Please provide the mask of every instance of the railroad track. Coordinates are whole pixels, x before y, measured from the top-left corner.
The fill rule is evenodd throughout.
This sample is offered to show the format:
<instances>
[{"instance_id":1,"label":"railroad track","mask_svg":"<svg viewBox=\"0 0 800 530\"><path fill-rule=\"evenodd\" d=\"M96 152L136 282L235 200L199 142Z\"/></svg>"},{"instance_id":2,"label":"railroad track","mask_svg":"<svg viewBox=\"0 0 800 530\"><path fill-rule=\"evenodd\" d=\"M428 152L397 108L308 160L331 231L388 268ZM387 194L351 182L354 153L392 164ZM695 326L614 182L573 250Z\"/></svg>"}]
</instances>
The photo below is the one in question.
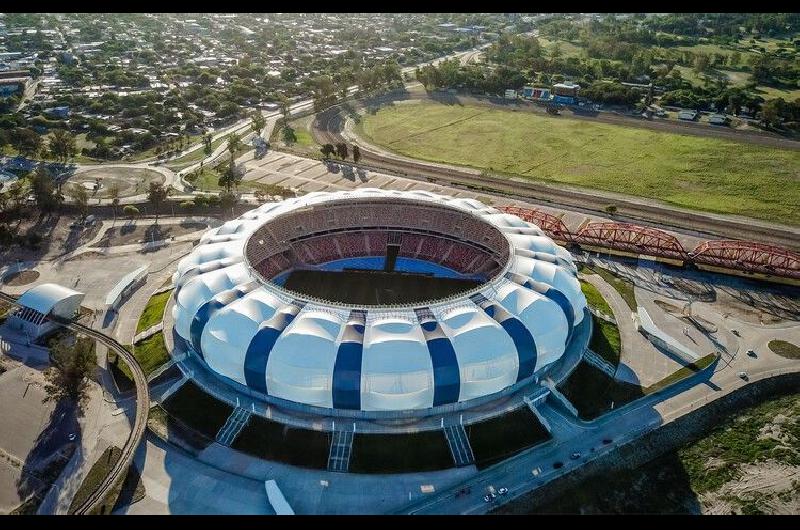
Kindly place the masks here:
<instances>
[{"instance_id":1,"label":"railroad track","mask_svg":"<svg viewBox=\"0 0 800 530\"><path fill-rule=\"evenodd\" d=\"M591 192L572 189L562 189L529 181L520 181L489 175L479 175L463 170L434 166L425 162L389 157L367 146L360 145L361 155L360 165L395 174L411 179L453 187L498 194L511 198L556 207L563 207L595 215L606 216L605 208L612 203L617 207L615 218L642 224L681 230L695 235L754 241L774 244L795 250L800 249L800 237L796 231L789 228L761 226L745 220L721 219L700 213L679 211L656 205L646 205L623 198L613 198L599 197ZM332 109L319 115L312 130L315 140L320 143L350 143L341 134L345 120L338 110Z\"/></svg>"},{"instance_id":2,"label":"railroad track","mask_svg":"<svg viewBox=\"0 0 800 530\"><path fill-rule=\"evenodd\" d=\"M53 318L52 320L69 329L78 333L89 336L100 341L122 358L128 365L132 374L136 389L136 412L133 426L128 438L121 451L121 455L110 472L103 480L99 486L73 513L79 515L89 514L102 502L117 483L123 479L132 462L136 450L145 432L150 403L149 391L146 376L133 355L114 339L102 333L81 324L60 319ZM0 292L0 298L14 305L18 305L16 298Z\"/></svg>"}]
</instances>

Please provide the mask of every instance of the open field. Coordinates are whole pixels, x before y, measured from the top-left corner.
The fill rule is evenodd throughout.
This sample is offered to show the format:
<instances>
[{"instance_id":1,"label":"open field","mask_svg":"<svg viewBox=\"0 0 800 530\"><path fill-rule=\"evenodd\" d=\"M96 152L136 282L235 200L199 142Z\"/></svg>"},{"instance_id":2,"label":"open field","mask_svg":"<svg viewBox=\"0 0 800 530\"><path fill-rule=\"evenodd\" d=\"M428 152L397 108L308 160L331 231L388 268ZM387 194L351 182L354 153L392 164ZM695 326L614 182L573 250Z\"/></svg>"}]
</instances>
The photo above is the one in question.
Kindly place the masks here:
<instances>
[{"instance_id":1,"label":"open field","mask_svg":"<svg viewBox=\"0 0 800 530\"><path fill-rule=\"evenodd\" d=\"M682 367L664 378L646 387L615 380L585 361L581 361L569 377L558 388L575 407L583 419L591 420L636 399L663 389L672 384L682 380L707 367L717 360L715 354L709 354L692 363ZM592 341L596 340L593 334Z\"/></svg>"},{"instance_id":2,"label":"open field","mask_svg":"<svg viewBox=\"0 0 800 530\"><path fill-rule=\"evenodd\" d=\"M630 280L621 277L601 267L591 267L579 262L578 267L579 271L588 274L597 274L601 277L618 292L623 299L634 313L637 309L637 303L635 299L634 286Z\"/></svg>"},{"instance_id":3,"label":"open field","mask_svg":"<svg viewBox=\"0 0 800 530\"><path fill-rule=\"evenodd\" d=\"M609 316L613 317L613 312L601 293L591 284L583 280L580 280L581 289L587 300L587 304L592 308L597 310Z\"/></svg>"},{"instance_id":4,"label":"open field","mask_svg":"<svg viewBox=\"0 0 800 530\"><path fill-rule=\"evenodd\" d=\"M149 337L138 342L132 346L126 346L126 349L130 350L139 363L147 376L169 360L169 354L166 348L163 336L163 332L159 331ZM132 375L127 363L120 363L117 356L112 351L108 356L109 366L120 391L125 392L133 389L134 385Z\"/></svg>"},{"instance_id":5,"label":"open field","mask_svg":"<svg viewBox=\"0 0 800 530\"><path fill-rule=\"evenodd\" d=\"M363 118L357 131L370 141L404 155L432 161L466 165L496 173L658 199L682 207L740 215L800 225L800 152L738 143L721 139L683 135L537 114L500 110L468 105L463 106L423 102L416 105L389 106Z\"/></svg>"},{"instance_id":6,"label":"open field","mask_svg":"<svg viewBox=\"0 0 800 530\"><path fill-rule=\"evenodd\" d=\"M121 449L115 446L109 446L93 465L74 497L69 512L73 513L99 486L102 481L120 457ZM119 500L129 503L142 498L145 492L140 475L133 464L129 469L124 479L117 484L93 513L102 515L110 513Z\"/></svg>"}]
</instances>

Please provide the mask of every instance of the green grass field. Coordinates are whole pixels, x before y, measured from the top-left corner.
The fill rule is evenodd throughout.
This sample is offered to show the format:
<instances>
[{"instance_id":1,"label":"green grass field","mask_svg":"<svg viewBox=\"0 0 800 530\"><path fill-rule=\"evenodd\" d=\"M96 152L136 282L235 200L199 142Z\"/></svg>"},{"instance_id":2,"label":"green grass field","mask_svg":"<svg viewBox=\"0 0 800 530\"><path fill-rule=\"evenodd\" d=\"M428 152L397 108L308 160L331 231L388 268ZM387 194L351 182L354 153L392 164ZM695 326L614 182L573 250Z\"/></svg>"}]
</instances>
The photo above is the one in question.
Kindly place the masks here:
<instances>
[{"instance_id":1,"label":"green grass field","mask_svg":"<svg viewBox=\"0 0 800 530\"><path fill-rule=\"evenodd\" d=\"M148 302L137 324L136 334L148 329L162 320L165 307L173 291L169 290L164 292L153 295Z\"/></svg>"},{"instance_id":2,"label":"green grass field","mask_svg":"<svg viewBox=\"0 0 800 530\"><path fill-rule=\"evenodd\" d=\"M594 327L590 343L590 348L615 367L619 364L621 352L621 342L619 329L616 325L592 315Z\"/></svg>"},{"instance_id":3,"label":"green grass field","mask_svg":"<svg viewBox=\"0 0 800 530\"><path fill-rule=\"evenodd\" d=\"M638 305L635 299L634 285L630 280L621 277L601 267L589 267L579 262L578 267L579 271L588 274L597 274L601 277L618 292L623 299L634 313L637 309Z\"/></svg>"},{"instance_id":4,"label":"green grass field","mask_svg":"<svg viewBox=\"0 0 800 530\"><path fill-rule=\"evenodd\" d=\"M773 352L783 357L791 359L800 359L800 347L787 341L779 340L771 340L768 345Z\"/></svg>"},{"instance_id":5,"label":"green grass field","mask_svg":"<svg viewBox=\"0 0 800 530\"><path fill-rule=\"evenodd\" d=\"M326 271L298 270L291 273L285 284L287 289L316 296L325 299L344 303L369 305L411 303L423 300L443 298L476 287L478 282L470 280L434 277L416 274L385 273L381 271Z\"/></svg>"},{"instance_id":6,"label":"green grass field","mask_svg":"<svg viewBox=\"0 0 800 530\"><path fill-rule=\"evenodd\" d=\"M145 374L148 375L170 359L164 342L163 333L159 331L146 339L140 341L133 346L134 356L142 367Z\"/></svg>"},{"instance_id":7,"label":"green grass field","mask_svg":"<svg viewBox=\"0 0 800 530\"><path fill-rule=\"evenodd\" d=\"M159 331L151 336L138 342L133 346L125 346L128 350L132 352L142 368L147 376L169 360L169 354L166 348L163 336L163 332ZM110 351L108 360L118 387L123 392L133 389L134 385L131 371L127 363L119 361L117 355Z\"/></svg>"},{"instance_id":8,"label":"green grass field","mask_svg":"<svg viewBox=\"0 0 800 530\"><path fill-rule=\"evenodd\" d=\"M612 310L600 292L591 284L583 280L580 280L581 289L587 300L587 304L591 307L609 316L613 317L613 312Z\"/></svg>"},{"instance_id":9,"label":"green grass field","mask_svg":"<svg viewBox=\"0 0 800 530\"><path fill-rule=\"evenodd\" d=\"M745 216L797 225L800 219L800 152L737 143L720 139L689 136L538 114L477 107L424 102L417 105L398 105L384 108L372 115L366 115L358 126L360 134L372 142L404 155L427 160L465 165L502 174L652 198L683 207Z\"/></svg>"}]
</instances>

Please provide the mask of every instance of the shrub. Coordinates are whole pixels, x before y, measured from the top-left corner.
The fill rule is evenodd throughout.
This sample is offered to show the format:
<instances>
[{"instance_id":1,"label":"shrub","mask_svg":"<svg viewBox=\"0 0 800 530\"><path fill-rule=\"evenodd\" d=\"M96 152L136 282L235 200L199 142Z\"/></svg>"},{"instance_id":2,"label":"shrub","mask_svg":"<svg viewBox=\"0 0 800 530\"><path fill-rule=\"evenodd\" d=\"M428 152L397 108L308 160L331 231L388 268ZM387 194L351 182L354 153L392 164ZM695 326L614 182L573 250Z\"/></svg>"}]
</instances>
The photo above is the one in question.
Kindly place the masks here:
<instances>
[{"instance_id":1,"label":"shrub","mask_svg":"<svg viewBox=\"0 0 800 530\"><path fill-rule=\"evenodd\" d=\"M127 216L132 217L139 215L140 212L138 208L134 206L130 205L126 205L123 209L123 214Z\"/></svg>"}]
</instances>

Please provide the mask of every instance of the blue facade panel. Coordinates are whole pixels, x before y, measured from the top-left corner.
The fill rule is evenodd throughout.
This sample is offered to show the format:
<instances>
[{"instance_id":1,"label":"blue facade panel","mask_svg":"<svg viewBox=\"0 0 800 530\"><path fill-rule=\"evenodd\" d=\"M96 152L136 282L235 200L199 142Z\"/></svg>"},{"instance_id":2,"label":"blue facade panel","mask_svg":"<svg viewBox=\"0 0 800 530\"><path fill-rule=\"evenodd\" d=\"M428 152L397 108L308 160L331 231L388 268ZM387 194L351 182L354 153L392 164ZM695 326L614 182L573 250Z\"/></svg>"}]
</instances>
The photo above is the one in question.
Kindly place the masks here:
<instances>
[{"instance_id":1,"label":"blue facade panel","mask_svg":"<svg viewBox=\"0 0 800 530\"><path fill-rule=\"evenodd\" d=\"M249 344L245 357L244 368L245 380L248 387L267 394L266 381L266 370L269 354L283 331L270 327L264 327L257 332Z\"/></svg>"},{"instance_id":2,"label":"blue facade panel","mask_svg":"<svg viewBox=\"0 0 800 530\"><path fill-rule=\"evenodd\" d=\"M456 355L453 347L449 339L445 338L435 338L426 342L429 350L433 367L434 383L434 395L433 406L437 406L449 403L457 402L460 394L460 374Z\"/></svg>"},{"instance_id":3,"label":"blue facade panel","mask_svg":"<svg viewBox=\"0 0 800 530\"><path fill-rule=\"evenodd\" d=\"M355 410L360 409L361 380L363 345L358 342L345 342L340 344L333 370L332 385L332 403L334 408L350 409Z\"/></svg>"},{"instance_id":4,"label":"blue facade panel","mask_svg":"<svg viewBox=\"0 0 800 530\"><path fill-rule=\"evenodd\" d=\"M512 339L518 352L519 366L517 382L533 375L537 358L537 349L533 338L531 334L521 321L513 317L509 317L499 323Z\"/></svg>"}]
</instances>

